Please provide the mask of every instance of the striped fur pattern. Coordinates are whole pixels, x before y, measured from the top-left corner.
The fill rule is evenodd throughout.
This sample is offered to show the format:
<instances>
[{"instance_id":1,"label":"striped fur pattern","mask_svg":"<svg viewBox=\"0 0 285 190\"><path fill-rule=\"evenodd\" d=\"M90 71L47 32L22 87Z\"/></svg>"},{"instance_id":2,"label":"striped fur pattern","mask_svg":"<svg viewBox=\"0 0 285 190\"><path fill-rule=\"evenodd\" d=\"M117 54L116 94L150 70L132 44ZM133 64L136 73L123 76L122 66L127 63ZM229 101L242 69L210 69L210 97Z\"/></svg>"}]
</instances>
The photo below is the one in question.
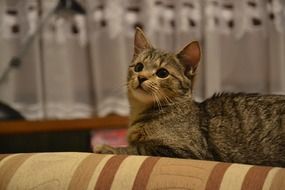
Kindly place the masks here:
<instances>
[{"instance_id":1,"label":"striped fur pattern","mask_svg":"<svg viewBox=\"0 0 285 190\"><path fill-rule=\"evenodd\" d=\"M128 92L131 109L130 123L128 139L130 146L123 148L114 148L106 145L97 147L96 153L132 154L201 159L240 163L285 167L285 95L267 95L236 93L226 93L218 94L202 102L196 102L192 97L193 78L200 58L200 51L198 42L192 42L177 54L165 52L154 48L147 40L141 30L138 29L135 36L135 54L129 70L128 81ZM161 69L167 70L165 75L158 73Z\"/></svg>"},{"instance_id":2,"label":"striped fur pattern","mask_svg":"<svg viewBox=\"0 0 285 190\"><path fill-rule=\"evenodd\" d=\"M248 165L224 163L208 161L177 159L157 157L116 155L110 155L82 153L47 153L25 154L0 155L0 190L30 189L83 190L126 190L137 189L146 190L163 189L220 190L253 190L257 189L268 190L278 190L284 188L285 169L274 167L268 167Z\"/></svg>"}]
</instances>

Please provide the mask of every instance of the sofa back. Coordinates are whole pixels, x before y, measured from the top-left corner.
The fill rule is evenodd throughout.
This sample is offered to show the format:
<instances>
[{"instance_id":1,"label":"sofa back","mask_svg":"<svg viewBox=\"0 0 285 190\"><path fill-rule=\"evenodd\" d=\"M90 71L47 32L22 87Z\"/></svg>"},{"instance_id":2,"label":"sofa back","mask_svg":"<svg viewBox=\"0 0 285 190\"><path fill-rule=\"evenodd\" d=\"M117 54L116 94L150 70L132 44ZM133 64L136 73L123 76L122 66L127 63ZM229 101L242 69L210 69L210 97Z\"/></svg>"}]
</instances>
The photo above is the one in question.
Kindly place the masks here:
<instances>
[{"instance_id":1,"label":"sofa back","mask_svg":"<svg viewBox=\"0 0 285 190\"><path fill-rule=\"evenodd\" d=\"M270 190L285 189L285 169L279 168L226 163L185 159L180 159L140 156L112 155L102 155L89 153L69 152L70 153L29 153L5 155L0 155L0 190L32 189L34 190L45 189L50 190L54 189L59 190L80 190L91 189L100 190L116 189L120 190L137 189L154 189L159 190L172 189L211 190Z\"/></svg>"}]
</instances>

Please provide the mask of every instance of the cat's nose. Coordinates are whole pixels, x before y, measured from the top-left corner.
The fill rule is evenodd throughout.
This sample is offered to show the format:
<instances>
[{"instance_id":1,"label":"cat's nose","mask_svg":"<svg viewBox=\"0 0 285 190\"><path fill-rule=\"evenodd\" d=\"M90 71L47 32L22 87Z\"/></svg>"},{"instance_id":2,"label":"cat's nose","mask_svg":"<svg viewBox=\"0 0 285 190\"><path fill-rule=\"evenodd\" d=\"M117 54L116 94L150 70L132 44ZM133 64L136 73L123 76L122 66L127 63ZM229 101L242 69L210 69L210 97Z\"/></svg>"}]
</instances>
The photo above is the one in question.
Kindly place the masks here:
<instances>
[{"instance_id":1,"label":"cat's nose","mask_svg":"<svg viewBox=\"0 0 285 190\"><path fill-rule=\"evenodd\" d=\"M146 82L147 78L143 76L138 76L139 85L140 84L142 84L145 80Z\"/></svg>"}]
</instances>

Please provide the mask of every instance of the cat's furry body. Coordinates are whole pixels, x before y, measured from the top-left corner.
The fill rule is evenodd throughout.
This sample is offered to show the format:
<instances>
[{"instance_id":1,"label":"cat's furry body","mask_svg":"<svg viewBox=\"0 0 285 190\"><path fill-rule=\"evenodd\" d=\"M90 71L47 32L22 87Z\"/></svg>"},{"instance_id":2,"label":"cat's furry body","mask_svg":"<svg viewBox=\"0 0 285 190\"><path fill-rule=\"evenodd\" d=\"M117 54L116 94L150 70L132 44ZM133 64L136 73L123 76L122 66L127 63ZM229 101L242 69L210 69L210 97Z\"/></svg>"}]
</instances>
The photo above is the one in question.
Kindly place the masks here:
<instances>
[{"instance_id":1,"label":"cat's furry body","mask_svg":"<svg viewBox=\"0 0 285 190\"><path fill-rule=\"evenodd\" d=\"M285 96L279 95L260 95L256 94L230 93L218 94L200 103L194 101L191 94L193 82L193 76L200 58L200 54L198 44L192 43L187 46L177 55L160 51L152 48L139 29L136 34L135 48L135 56L129 71L128 80L129 100L131 107L130 123L128 137L129 147L115 148L106 145L98 147L95 152L100 153L131 154L175 157L214 160L220 161L285 167Z\"/></svg>"},{"instance_id":2,"label":"cat's furry body","mask_svg":"<svg viewBox=\"0 0 285 190\"><path fill-rule=\"evenodd\" d=\"M195 102L190 99L187 101L183 100L175 102L175 104L163 107L161 111L152 108L144 112L141 116L138 121L134 121L131 127L136 128L139 132L133 129L134 133L130 133L129 139L133 135L139 137L135 139L130 139L131 144L150 142L146 148L150 155L190 158L202 159L255 164L285 166L285 96L264 96L253 94L221 94L208 99L201 103ZM144 135L135 134L140 133Z\"/></svg>"}]
</instances>

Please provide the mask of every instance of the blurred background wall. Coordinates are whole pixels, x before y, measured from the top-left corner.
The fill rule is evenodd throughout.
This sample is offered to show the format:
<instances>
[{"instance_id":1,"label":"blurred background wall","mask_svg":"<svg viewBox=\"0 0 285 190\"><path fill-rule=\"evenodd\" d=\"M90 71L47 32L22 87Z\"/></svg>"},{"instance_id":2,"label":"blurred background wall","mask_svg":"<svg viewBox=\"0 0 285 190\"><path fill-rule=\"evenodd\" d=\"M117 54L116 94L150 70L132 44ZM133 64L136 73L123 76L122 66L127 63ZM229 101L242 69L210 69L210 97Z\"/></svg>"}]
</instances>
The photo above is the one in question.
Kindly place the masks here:
<instances>
[{"instance_id":1,"label":"blurred background wall","mask_svg":"<svg viewBox=\"0 0 285 190\"><path fill-rule=\"evenodd\" d=\"M128 105L126 93L126 77L128 65L132 57L134 30L137 25L142 28L155 46L166 50L177 51L192 40L198 40L202 46L203 55L195 88L195 96L198 101L208 97L216 92L227 91L236 92L285 93L285 0L179 0L76 0L82 7L70 6L66 0L0 0L0 100L7 103L19 111L28 119L54 119L85 118L93 115L104 116L111 113L122 115L128 115ZM10 61L14 56L20 56L21 60L20 65L9 67ZM26 49L27 41L36 31L40 32ZM64 9L56 9L60 4ZM42 30L37 30L37 26L42 26Z\"/></svg>"}]
</instances>

